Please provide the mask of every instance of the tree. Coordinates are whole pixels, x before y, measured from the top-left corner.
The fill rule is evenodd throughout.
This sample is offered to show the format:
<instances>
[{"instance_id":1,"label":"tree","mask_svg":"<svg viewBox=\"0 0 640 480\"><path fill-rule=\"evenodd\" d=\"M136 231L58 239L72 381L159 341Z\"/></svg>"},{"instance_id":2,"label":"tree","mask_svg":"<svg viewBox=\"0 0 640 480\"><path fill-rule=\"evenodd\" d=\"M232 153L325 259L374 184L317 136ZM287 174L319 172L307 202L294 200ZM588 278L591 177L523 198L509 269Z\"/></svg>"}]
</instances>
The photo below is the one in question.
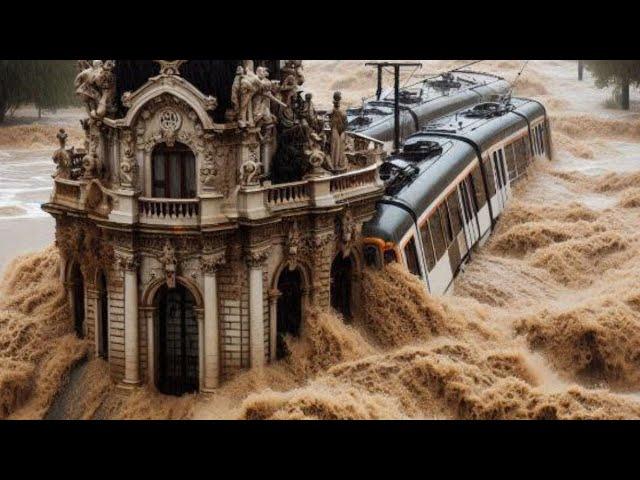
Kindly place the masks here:
<instances>
[{"instance_id":1,"label":"tree","mask_svg":"<svg viewBox=\"0 0 640 480\"><path fill-rule=\"evenodd\" d=\"M32 103L40 110L67 106L74 103L74 95L73 82L76 62L72 60L0 60L0 124L4 121L7 111L27 103Z\"/></svg>"},{"instance_id":2,"label":"tree","mask_svg":"<svg viewBox=\"0 0 640 480\"><path fill-rule=\"evenodd\" d=\"M585 61L585 65L594 75L596 86L600 88L604 88L610 86L614 86L614 94L619 101L621 108L629 110L629 90L631 85L640 86L640 60L592 60L590 61Z\"/></svg>"}]
</instances>

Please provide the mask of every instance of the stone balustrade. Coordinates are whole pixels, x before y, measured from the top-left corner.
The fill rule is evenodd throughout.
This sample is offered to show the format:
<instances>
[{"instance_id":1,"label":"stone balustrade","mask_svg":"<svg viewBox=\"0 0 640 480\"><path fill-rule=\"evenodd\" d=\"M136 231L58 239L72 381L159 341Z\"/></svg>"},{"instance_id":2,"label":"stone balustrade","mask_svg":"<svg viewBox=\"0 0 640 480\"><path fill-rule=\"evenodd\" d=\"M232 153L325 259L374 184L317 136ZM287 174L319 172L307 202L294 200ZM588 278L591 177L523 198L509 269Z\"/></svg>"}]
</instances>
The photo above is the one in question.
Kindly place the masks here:
<instances>
[{"instance_id":1,"label":"stone balustrade","mask_svg":"<svg viewBox=\"0 0 640 480\"><path fill-rule=\"evenodd\" d=\"M300 181L291 183L267 186L264 190L264 196L265 202L270 211L274 211L286 209L303 207L310 204L311 194L308 181Z\"/></svg>"},{"instance_id":2,"label":"stone balustrade","mask_svg":"<svg viewBox=\"0 0 640 480\"><path fill-rule=\"evenodd\" d=\"M56 178L54 182L54 189L52 195L52 201L55 203L76 209L83 209L83 184L79 181L67 179Z\"/></svg>"},{"instance_id":3,"label":"stone balustrade","mask_svg":"<svg viewBox=\"0 0 640 480\"><path fill-rule=\"evenodd\" d=\"M175 223L179 224L196 225L199 223L200 208L200 199L178 199L156 198L148 198L140 197L138 200L139 219L140 223L159 224L171 224Z\"/></svg>"}]
</instances>

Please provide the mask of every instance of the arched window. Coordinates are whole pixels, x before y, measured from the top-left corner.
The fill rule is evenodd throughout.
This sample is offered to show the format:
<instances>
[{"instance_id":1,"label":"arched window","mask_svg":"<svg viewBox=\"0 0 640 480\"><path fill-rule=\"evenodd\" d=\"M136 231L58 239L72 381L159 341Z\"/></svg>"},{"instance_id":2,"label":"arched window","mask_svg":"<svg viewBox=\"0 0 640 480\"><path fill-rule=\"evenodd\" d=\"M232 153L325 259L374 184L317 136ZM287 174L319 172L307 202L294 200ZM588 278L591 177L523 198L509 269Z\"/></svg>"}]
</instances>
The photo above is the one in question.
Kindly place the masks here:
<instances>
[{"instance_id":1,"label":"arched window","mask_svg":"<svg viewBox=\"0 0 640 480\"><path fill-rule=\"evenodd\" d=\"M353 311L352 306L352 280L354 268L351 256L343 257L342 253L338 253L333 262L331 268L331 283L330 287L331 305L335 310L342 314L346 321L352 320Z\"/></svg>"},{"instance_id":2,"label":"arched window","mask_svg":"<svg viewBox=\"0 0 640 480\"><path fill-rule=\"evenodd\" d=\"M73 306L74 320L74 328L76 335L80 338L84 338L85 334L85 327L84 323L85 319L84 280L78 263L74 263L71 275Z\"/></svg>"},{"instance_id":3,"label":"arched window","mask_svg":"<svg viewBox=\"0 0 640 480\"><path fill-rule=\"evenodd\" d=\"M165 142L156 146L153 151L152 158L152 196L156 198L196 198L196 166L195 156L192 150L182 143L176 143L170 148Z\"/></svg>"},{"instance_id":4,"label":"arched window","mask_svg":"<svg viewBox=\"0 0 640 480\"><path fill-rule=\"evenodd\" d=\"M285 338L288 335L299 337L302 319L302 276L299 269L291 271L286 268L280 275L278 282L278 290L280 293L277 303L277 320L276 359L282 359L288 355L288 351Z\"/></svg>"}]
</instances>

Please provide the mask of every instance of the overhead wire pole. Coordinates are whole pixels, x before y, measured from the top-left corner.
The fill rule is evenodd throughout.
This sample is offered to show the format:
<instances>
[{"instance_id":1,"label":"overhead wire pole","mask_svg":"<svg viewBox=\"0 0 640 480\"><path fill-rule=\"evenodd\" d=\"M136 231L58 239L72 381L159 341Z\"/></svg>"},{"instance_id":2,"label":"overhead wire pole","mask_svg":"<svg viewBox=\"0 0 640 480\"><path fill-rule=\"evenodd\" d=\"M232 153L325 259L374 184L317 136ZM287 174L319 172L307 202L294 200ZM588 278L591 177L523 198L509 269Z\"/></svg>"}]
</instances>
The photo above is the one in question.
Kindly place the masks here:
<instances>
[{"instance_id":1,"label":"overhead wire pole","mask_svg":"<svg viewBox=\"0 0 640 480\"><path fill-rule=\"evenodd\" d=\"M403 67L422 67L422 63L416 62L406 63L384 62L369 62L364 65L377 67L378 73L378 80L377 97L380 98L382 87L382 69L385 67L392 67L394 74L394 152L398 152L400 144L400 107L399 103L400 81L400 69Z\"/></svg>"}]
</instances>

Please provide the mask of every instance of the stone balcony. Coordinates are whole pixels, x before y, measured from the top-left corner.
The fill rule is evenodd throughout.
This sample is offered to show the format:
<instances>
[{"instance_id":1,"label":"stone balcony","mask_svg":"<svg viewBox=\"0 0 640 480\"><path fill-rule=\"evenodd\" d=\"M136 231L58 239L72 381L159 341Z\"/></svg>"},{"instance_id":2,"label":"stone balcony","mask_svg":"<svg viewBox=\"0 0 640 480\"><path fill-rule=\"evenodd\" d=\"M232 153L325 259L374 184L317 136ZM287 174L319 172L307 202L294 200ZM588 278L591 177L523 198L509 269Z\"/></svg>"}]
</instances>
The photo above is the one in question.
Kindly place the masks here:
<instances>
[{"instance_id":1,"label":"stone balcony","mask_svg":"<svg viewBox=\"0 0 640 480\"><path fill-rule=\"evenodd\" d=\"M216 193L201 193L196 199L149 198L131 190L109 189L96 180L82 179L77 180L56 178L50 202L44 206L45 210L65 210L79 214L84 213L93 218L119 224L174 228L212 226L242 219L259 220L278 215L286 215L298 210L335 207L353 200L381 194L384 188L378 174L378 167L384 155L380 142L362 136L354 135L350 156L350 169L344 173L305 178L300 181L273 185L268 182L259 185L239 186L231 199Z\"/></svg>"}]
</instances>

